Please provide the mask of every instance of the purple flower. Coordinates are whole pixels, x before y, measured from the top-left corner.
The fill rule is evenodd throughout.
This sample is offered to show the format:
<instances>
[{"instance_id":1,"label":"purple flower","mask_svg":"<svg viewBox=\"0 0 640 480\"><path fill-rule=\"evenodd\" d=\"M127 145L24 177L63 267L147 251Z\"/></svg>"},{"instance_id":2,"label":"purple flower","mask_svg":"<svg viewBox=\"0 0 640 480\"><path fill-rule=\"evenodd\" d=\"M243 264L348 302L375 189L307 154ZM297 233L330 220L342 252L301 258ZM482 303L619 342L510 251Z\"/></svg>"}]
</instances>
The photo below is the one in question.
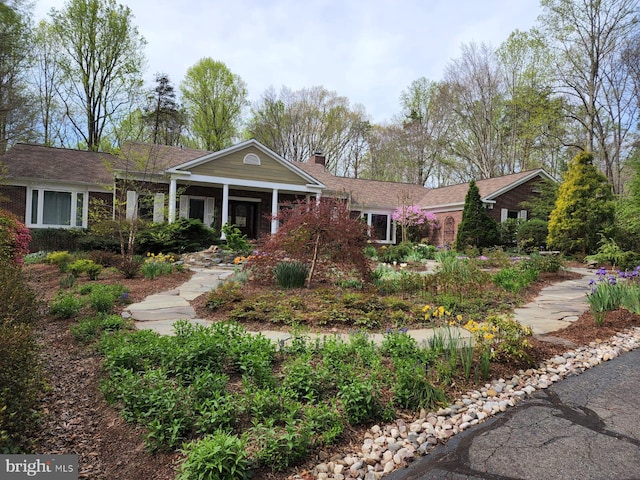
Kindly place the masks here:
<instances>
[{"instance_id":1,"label":"purple flower","mask_svg":"<svg viewBox=\"0 0 640 480\"><path fill-rule=\"evenodd\" d=\"M590 279L589 284L589 286L591 286L595 285L596 281L594 279Z\"/></svg>"},{"instance_id":2,"label":"purple flower","mask_svg":"<svg viewBox=\"0 0 640 480\"><path fill-rule=\"evenodd\" d=\"M607 270L601 267L596 271L596 275L601 276L603 276L607 274Z\"/></svg>"},{"instance_id":3,"label":"purple flower","mask_svg":"<svg viewBox=\"0 0 640 480\"><path fill-rule=\"evenodd\" d=\"M610 285L614 286L615 284L616 286L617 281L616 277L614 275L610 275L608 280Z\"/></svg>"},{"instance_id":4,"label":"purple flower","mask_svg":"<svg viewBox=\"0 0 640 480\"><path fill-rule=\"evenodd\" d=\"M484 261L488 260L488 257L487 257L483 255L482 254L479 258L478 256L478 260Z\"/></svg>"}]
</instances>

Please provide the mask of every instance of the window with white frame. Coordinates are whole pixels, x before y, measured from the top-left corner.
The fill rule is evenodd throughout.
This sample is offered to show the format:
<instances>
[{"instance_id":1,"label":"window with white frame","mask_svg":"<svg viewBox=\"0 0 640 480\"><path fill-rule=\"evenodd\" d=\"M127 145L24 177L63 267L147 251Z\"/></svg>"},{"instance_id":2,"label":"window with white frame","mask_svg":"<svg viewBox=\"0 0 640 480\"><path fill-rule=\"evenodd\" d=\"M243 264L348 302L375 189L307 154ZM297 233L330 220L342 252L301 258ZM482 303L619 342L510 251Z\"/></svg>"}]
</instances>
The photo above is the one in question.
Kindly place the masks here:
<instances>
[{"instance_id":1,"label":"window with white frame","mask_svg":"<svg viewBox=\"0 0 640 480\"><path fill-rule=\"evenodd\" d=\"M46 188L29 188L27 195L27 210L29 213L27 226L35 228L71 228L76 227L83 228L87 228L87 215L88 193L86 192L63 190L57 190Z\"/></svg>"},{"instance_id":2,"label":"window with white frame","mask_svg":"<svg viewBox=\"0 0 640 480\"><path fill-rule=\"evenodd\" d=\"M205 225L210 226L213 224L215 216L215 198L211 197L181 195L179 201L179 207L180 217L201 220Z\"/></svg>"},{"instance_id":3,"label":"window with white frame","mask_svg":"<svg viewBox=\"0 0 640 480\"><path fill-rule=\"evenodd\" d=\"M384 243L393 243L392 228L392 222L391 215L387 213L380 213L366 212L361 216L365 219L373 237L378 241Z\"/></svg>"},{"instance_id":4,"label":"window with white frame","mask_svg":"<svg viewBox=\"0 0 640 480\"><path fill-rule=\"evenodd\" d=\"M137 218L158 223L163 222L165 218L165 207L164 203L165 197L164 193L146 194L139 194L135 191L127 191L127 195L126 216L128 219Z\"/></svg>"}]
</instances>

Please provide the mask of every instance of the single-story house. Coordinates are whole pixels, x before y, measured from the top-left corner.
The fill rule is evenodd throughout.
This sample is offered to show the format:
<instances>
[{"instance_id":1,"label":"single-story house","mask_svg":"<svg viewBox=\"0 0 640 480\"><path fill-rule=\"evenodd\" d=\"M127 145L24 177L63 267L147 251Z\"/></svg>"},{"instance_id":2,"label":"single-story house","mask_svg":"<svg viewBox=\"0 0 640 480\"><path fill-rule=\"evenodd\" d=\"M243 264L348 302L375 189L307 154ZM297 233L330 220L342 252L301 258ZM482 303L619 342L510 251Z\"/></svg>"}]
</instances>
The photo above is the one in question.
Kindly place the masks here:
<instances>
[{"instance_id":1,"label":"single-story house","mask_svg":"<svg viewBox=\"0 0 640 480\"><path fill-rule=\"evenodd\" d=\"M278 223L270 219L285 203L298 199L332 197L346 200L352 212L365 220L381 243L396 244L396 229L391 216L394 210L402 206L416 205L435 214L441 226L430 240L437 244L453 243L461 217L468 184L431 189L413 184L338 177L325 170L325 156L316 153L305 163L288 161L255 140L249 140L217 152L211 152L177 147L131 143L123 147L118 157L109 154L18 143L0 158L3 167L0 206L16 214L30 228L87 228L90 223L89 211L95 200L110 205L123 204L128 217L139 215L157 222L171 222L180 217L201 219L205 224L219 227L227 223L236 225L249 239L277 231ZM514 218L527 219L528 213L519 204L536 194L538 182L552 178L541 168L477 182L481 197L491 215L498 221ZM144 190L145 201L138 197Z\"/></svg>"}]
</instances>

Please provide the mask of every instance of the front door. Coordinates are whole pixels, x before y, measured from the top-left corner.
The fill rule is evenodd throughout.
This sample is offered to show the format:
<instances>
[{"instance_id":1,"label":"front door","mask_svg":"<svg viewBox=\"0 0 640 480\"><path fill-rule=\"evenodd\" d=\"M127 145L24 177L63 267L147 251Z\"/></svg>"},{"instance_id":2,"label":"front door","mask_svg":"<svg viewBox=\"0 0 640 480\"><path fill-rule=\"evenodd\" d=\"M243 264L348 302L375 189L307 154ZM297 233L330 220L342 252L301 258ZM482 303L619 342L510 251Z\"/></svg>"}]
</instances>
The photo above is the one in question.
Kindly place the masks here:
<instances>
[{"instance_id":1,"label":"front door","mask_svg":"<svg viewBox=\"0 0 640 480\"><path fill-rule=\"evenodd\" d=\"M246 202L233 200L229 202L229 223L236 226L247 238L254 239L256 238L256 221L257 217L256 213L257 209L257 204L254 202Z\"/></svg>"}]
</instances>

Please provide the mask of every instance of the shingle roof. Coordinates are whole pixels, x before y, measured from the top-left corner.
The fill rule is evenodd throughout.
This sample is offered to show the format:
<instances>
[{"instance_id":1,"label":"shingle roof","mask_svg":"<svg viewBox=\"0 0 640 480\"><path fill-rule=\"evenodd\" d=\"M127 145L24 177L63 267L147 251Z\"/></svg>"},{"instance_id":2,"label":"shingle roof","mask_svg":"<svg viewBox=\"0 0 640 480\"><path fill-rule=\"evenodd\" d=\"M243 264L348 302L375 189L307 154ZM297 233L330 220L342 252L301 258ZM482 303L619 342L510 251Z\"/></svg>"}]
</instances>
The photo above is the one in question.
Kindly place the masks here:
<instances>
[{"instance_id":1,"label":"shingle roof","mask_svg":"<svg viewBox=\"0 0 640 480\"><path fill-rule=\"evenodd\" d=\"M299 163L298 166L306 172L326 185L330 191L323 194L349 195L355 207L360 206L368 208L394 208L402 204L417 204L428 190L422 186L413 184L381 181L334 176L321 165L312 163Z\"/></svg>"},{"instance_id":2,"label":"shingle roof","mask_svg":"<svg viewBox=\"0 0 640 480\"><path fill-rule=\"evenodd\" d=\"M545 175L541 169L536 169L498 177L475 181L482 199L490 199L504 189L527 179L532 178L540 174ZM430 208L447 205L464 204L466 194L469 186L469 182L466 183L429 190L420 202L421 206Z\"/></svg>"},{"instance_id":3,"label":"shingle roof","mask_svg":"<svg viewBox=\"0 0 640 480\"><path fill-rule=\"evenodd\" d=\"M5 176L10 179L20 180L27 179L55 180L68 182L90 184L109 184L113 182L113 176L106 165L114 160L113 156L108 154L19 143L17 143L0 158L0 163L6 167Z\"/></svg>"},{"instance_id":4,"label":"shingle roof","mask_svg":"<svg viewBox=\"0 0 640 480\"><path fill-rule=\"evenodd\" d=\"M145 169L151 173L160 173L168 169L201 157L213 152L208 151L172 146L147 144L134 142L128 142L121 147L121 155L122 161L130 161L135 162L139 159L143 159L146 162Z\"/></svg>"}]
</instances>

